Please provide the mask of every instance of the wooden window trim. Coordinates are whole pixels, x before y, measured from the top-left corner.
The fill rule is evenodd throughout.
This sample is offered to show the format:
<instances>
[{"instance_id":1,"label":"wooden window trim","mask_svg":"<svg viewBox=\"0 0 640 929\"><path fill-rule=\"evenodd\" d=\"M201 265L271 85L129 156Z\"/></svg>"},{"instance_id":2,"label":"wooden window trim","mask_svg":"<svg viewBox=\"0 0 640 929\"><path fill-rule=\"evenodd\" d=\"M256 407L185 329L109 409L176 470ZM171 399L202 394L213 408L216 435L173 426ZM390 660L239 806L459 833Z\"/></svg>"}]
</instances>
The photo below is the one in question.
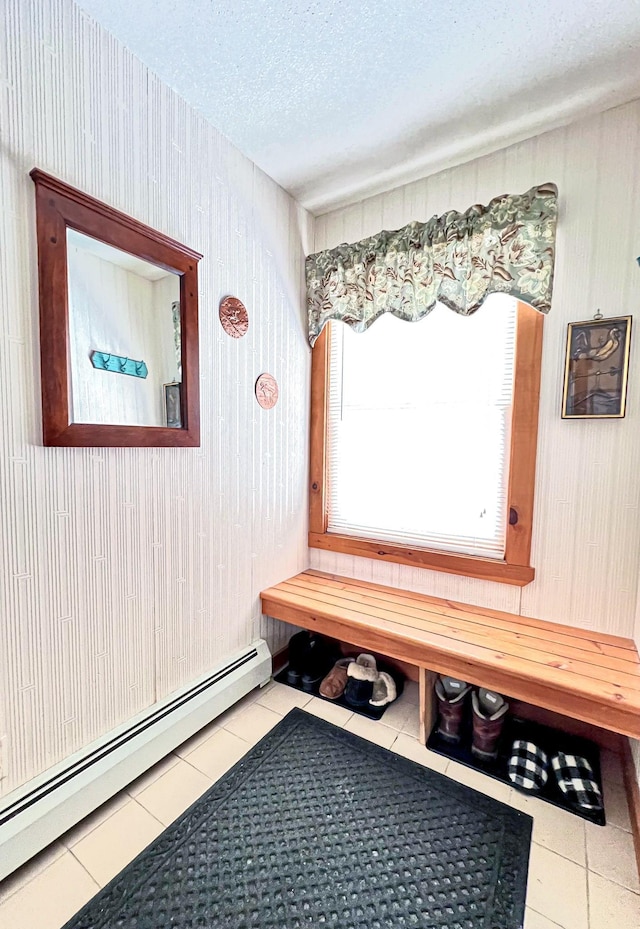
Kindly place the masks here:
<instances>
[{"instance_id":1,"label":"wooden window trim","mask_svg":"<svg viewBox=\"0 0 640 929\"><path fill-rule=\"evenodd\" d=\"M530 561L534 498L542 344L544 316L527 304L518 302L508 496L508 506L517 516L517 524L507 526L505 558L501 560L451 553L420 547L406 547L401 544L328 532L328 405L330 365L328 327L319 335L312 353L310 445L309 547L322 549L519 586L525 586L534 579L535 573Z\"/></svg>"}]
</instances>

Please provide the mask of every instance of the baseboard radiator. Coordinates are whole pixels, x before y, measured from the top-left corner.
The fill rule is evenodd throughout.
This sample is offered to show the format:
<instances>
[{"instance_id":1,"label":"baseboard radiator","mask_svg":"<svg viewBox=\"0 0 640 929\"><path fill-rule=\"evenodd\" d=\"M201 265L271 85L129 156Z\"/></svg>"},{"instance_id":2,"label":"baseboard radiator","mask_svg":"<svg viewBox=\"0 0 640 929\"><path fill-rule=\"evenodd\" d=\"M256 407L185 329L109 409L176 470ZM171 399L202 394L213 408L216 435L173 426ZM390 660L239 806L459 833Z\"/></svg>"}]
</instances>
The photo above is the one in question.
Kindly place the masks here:
<instances>
[{"instance_id":1,"label":"baseboard radiator","mask_svg":"<svg viewBox=\"0 0 640 929\"><path fill-rule=\"evenodd\" d=\"M157 703L93 743L32 780L0 801L0 880L31 858L248 693L269 680L271 673L271 656L265 641L261 639L229 657L217 667L182 690Z\"/></svg>"}]
</instances>

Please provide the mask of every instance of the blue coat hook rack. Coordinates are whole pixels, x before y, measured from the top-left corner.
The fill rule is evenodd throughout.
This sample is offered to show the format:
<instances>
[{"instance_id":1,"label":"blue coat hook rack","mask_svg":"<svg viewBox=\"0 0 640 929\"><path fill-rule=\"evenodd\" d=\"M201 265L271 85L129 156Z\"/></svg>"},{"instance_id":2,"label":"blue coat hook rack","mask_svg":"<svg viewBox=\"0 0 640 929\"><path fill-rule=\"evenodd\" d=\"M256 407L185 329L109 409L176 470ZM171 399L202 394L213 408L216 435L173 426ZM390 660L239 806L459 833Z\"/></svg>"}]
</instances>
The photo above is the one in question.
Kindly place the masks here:
<instances>
[{"instance_id":1,"label":"blue coat hook rack","mask_svg":"<svg viewBox=\"0 0 640 929\"><path fill-rule=\"evenodd\" d=\"M113 354L94 350L91 354L91 361L94 368L141 378L146 378L148 373L148 369L145 361L138 361Z\"/></svg>"}]
</instances>

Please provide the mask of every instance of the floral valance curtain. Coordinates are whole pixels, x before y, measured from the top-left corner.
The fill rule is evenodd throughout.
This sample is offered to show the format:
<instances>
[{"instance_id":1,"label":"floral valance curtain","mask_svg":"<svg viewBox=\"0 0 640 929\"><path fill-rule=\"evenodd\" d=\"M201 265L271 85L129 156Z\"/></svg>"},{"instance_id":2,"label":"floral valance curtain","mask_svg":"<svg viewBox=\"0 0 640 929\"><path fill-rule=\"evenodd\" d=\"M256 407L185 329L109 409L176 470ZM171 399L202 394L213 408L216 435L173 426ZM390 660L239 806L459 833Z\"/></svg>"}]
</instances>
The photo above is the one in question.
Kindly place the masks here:
<instances>
[{"instance_id":1,"label":"floral valance curtain","mask_svg":"<svg viewBox=\"0 0 640 929\"><path fill-rule=\"evenodd\" d=\"M354 244L346 244L308 256L306 266L310 345L314 344L326 322L333 319L340 320L359 332L365 331L385 311L408 321L416 321L427 315L438 301L464 316L475 312L490 293L504 292L528 303L542 312L549 311L552 291L557 210L557 187L550 183L532 188L526 194L498 196L486 206L474 205L463 214L452 211L423 223L414 222L396 231L385 231Z\"/></svg>"}]
</instances>

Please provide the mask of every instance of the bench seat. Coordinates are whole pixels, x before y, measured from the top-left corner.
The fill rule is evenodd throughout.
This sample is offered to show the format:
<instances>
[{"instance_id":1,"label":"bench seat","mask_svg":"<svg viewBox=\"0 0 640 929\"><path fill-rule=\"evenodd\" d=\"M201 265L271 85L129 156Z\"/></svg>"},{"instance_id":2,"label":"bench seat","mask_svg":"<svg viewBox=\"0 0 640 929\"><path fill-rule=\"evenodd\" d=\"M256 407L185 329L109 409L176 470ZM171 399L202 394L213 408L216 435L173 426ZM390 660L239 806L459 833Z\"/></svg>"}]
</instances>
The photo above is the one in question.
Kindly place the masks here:
<instances>
[{"instance_id":1,"label":"bench seat","mask_svg":"<svg viewBox=\"0 0 640 929\"><path fill-rule=\"evenodd\" d=\"M476 685L488 686L510 697L640 740L640 658L633 640L444 600L417 593L309 570L261 592L263 614L417 666L419 670L422 734L423 742L431 723L433 679L438 672L453 675Z\"/></svg>"}]
</instances>

